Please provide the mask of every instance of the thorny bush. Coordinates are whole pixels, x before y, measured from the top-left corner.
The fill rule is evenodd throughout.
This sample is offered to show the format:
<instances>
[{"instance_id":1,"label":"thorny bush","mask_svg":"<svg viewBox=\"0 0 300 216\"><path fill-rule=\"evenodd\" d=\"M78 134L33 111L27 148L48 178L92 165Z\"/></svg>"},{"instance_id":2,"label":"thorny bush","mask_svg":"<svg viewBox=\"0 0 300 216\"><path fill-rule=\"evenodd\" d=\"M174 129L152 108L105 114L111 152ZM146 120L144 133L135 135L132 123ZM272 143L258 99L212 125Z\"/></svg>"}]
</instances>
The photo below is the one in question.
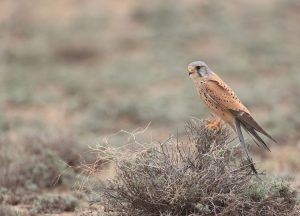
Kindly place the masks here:
<instances>
[{"instance_id":1,"label":"thorny bush","mask_svg":"<svg viewBox=\"0 0 300 216\"><path fill-rule=\"evenodd\" d=\"M233 140L229 129L223 126L219 131L208 129L205 124L205 120L192 120L186 124L186 139L182 142L173 136L164 143L152 143L151 147L145 148L137 153L130 155L126 151L118 152L109 148L101 148L115 164L116 174L115 178L104 185L102 190L105 204L107 211L119 215L247 215L299 215L296 200L296 192L290 189L287 183L264 176L260 179L252 175L250 168L240 158L241 151L238 143Z\"/></svg>"}]
</instances>

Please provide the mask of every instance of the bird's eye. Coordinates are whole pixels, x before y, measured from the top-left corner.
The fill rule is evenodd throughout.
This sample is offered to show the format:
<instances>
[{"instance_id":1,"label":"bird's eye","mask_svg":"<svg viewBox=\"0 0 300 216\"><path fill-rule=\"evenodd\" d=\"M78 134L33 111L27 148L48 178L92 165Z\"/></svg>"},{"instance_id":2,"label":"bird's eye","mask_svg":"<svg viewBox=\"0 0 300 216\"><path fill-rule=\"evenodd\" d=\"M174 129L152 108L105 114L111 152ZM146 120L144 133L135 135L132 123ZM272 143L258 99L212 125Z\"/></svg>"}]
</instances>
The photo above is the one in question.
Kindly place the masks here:
<instances>
[{"instance_id":1,"label":"bird's eye","mask_svg":"<svg viewBox=\"0 0 300 216\"><path fill-rule=\"evenodd\" d=\"M200 66L197 66L195 67L197 71L198 70L202 67Z\"/></svg>"}]
</instances>

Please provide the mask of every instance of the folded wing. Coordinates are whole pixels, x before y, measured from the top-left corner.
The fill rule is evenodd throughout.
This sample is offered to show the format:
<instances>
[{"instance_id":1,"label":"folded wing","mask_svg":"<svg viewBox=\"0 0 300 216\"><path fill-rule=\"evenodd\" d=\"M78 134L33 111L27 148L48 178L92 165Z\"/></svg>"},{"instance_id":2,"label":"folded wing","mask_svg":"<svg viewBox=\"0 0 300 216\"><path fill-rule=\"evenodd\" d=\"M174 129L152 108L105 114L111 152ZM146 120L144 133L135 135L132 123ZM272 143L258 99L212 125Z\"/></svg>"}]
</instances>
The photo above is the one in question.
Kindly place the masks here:
<instances>
[{"instance_id":1,"label":"folded wing","mask_svg":"<svg viewBox=\"0 0 300 216\"><path fill-rule=\"evenodd\" d=\"M276 142L276 140L269 135L254 119L251 115L249 111L241 102L232 90L225 83L221 81L219 77L215 77L215 78L206 82L206 93L209 99L213 101L213 102L224 110L230 112L234 116L235 120L235 129L242 145L246 153L247 158L250 164L251 169L257 174L257 172L252 161L241 130L241 127L251 135L256 144L259 144L269 151L271 151L263 139L259 136L258 132L266 136L272 140L272 141Z\"/></svg>"}]
</instances>

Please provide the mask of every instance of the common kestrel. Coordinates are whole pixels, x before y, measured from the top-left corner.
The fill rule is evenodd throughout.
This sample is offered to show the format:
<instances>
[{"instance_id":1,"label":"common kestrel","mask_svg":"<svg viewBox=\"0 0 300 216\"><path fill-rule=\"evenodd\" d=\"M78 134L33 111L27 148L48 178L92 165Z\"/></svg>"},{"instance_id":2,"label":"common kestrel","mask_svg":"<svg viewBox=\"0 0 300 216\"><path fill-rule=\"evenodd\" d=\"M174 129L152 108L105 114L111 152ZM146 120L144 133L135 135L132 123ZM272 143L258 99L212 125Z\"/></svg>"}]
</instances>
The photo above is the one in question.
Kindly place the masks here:
<instances>
[{"instance_id":1,"label":"common kestrel","mask_svg":"<svg viewBox=\"0 0 300 216\"><path fill-rule=\"evenodd\" d=\"M256 144L260 145L259 144L269 151L270 150L266 143L260 136L258 132L266 136L273 141L276 142L254 119L249 111L242 103L230 87L202 61L196 61L188 64L188 71L189 75L193 80L200 96L200 97L204 102L217 116L215 120L209 122L208 127L215 128L219 128L221 119L230 125L239 137L240 142L244 149L252 170L256 175L257 172L250 156L249 151L244 139L241 127L251 135Z\"/></svg>"}]
</instances>

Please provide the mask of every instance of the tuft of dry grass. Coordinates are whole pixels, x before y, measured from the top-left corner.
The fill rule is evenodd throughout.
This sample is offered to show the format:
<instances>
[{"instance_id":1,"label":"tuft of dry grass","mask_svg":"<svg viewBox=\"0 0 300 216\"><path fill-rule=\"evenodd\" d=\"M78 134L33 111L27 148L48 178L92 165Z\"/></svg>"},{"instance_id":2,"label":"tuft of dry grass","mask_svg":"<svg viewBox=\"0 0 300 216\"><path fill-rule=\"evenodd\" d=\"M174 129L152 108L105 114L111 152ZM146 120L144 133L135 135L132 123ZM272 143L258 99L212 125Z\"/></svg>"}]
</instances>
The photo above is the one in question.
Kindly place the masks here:
<instances>
[{"instance_id":1,"label":"tuft of dry grass","mask_svg":"<svg viewBox=\"0 0 300 216\"><path fill-rule=\"evenodd\" d=\"M135 148L134 154L128 155L128 151L117 151L111 148L103 148L102 152L107 154L115 164L116 174L115 178L103 185L101 191L107 211L121 215L290 215L299 215L296 200L296 192L290 188L288 184L262 176L263 181L252 175L250 168L239 159L240 150L239 145L234 144L229 131L225 126L218 131L213 131L206 128L204 121L194 120L186 123L186 141L182 142L176 137L172 137L165 142L157 144L153 143L151 147L146 147L139 151Z\"/></svg>"}]
</instances>

